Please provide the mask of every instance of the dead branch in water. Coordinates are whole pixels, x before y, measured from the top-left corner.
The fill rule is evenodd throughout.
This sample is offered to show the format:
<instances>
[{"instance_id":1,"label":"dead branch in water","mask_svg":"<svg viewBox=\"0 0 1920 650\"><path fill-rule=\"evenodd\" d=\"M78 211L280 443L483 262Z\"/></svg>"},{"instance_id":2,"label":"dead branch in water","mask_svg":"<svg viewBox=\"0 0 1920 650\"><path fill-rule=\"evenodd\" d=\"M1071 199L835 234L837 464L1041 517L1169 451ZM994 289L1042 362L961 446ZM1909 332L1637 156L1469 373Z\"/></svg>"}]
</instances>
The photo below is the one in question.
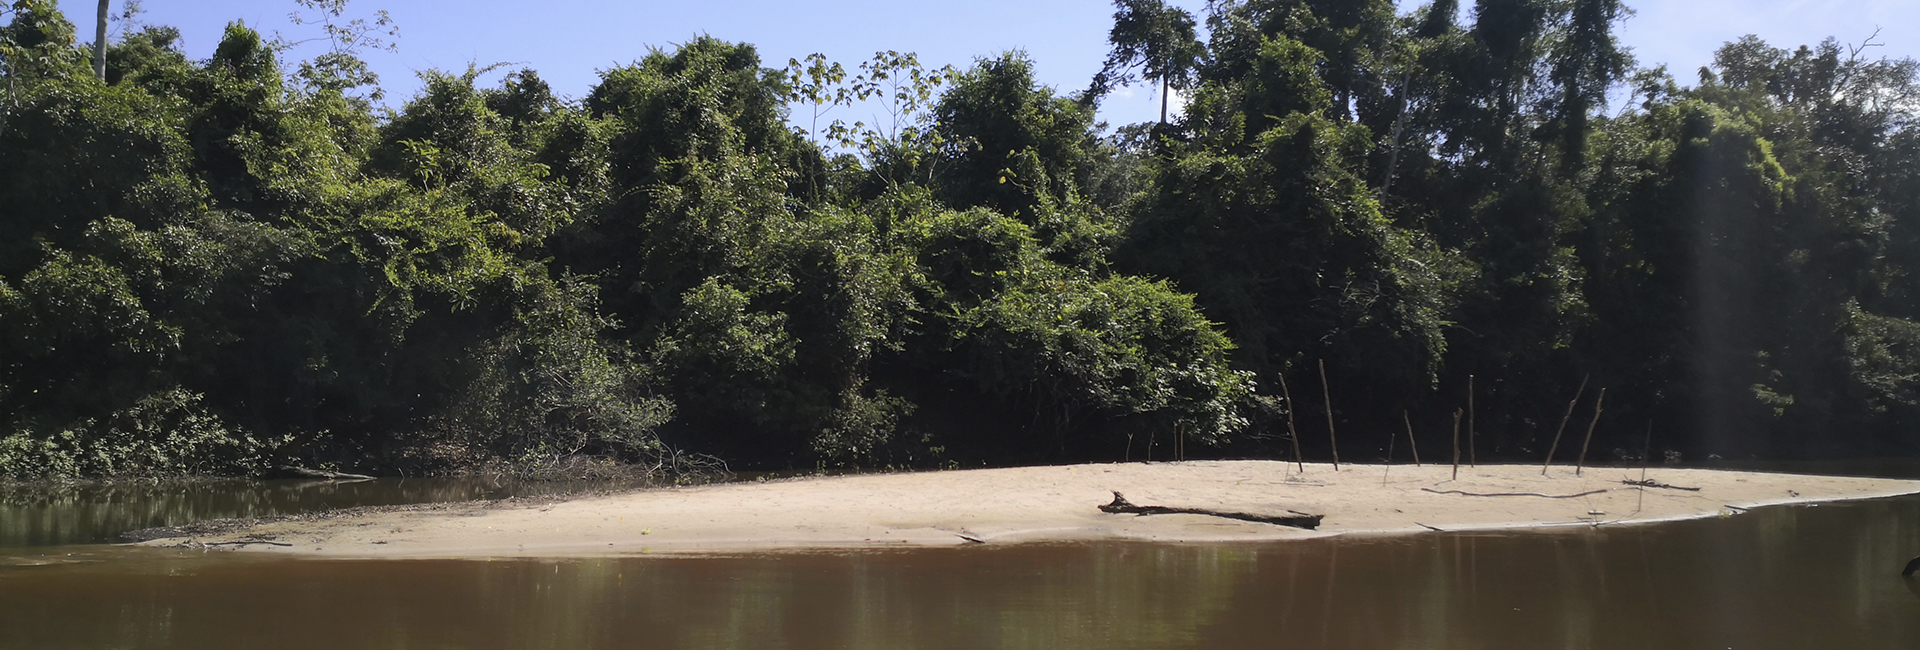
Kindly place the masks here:
<instances>
[{"instance_id":1,"label":"dead branch in water","mask_svg":"<svg viewBox=\"0 0 1920 650\"><path fill-rule=\"evenodd\" d=\"M1566 499L1582 497L1610 491L1612 489L1600 489L1568 495L1552 495L1537 493L1473 493L1455 490L1440 491L1422 487L1422 491L1437 494L1454 494L1466 496L1485 497L1535 497L1555 499Z\"/></svg>"},{"instance_id":2,"label":"dead branch in water","mask_svg":"<svg viewBox=\"0 0 1920 650\"><path fill-rule=\"evenodd\" d=\"M1179 508L1160 506L1140 506L1127 501L1123 494L1113 490L1114 500L1110 503L1098 507L1101 511L1113 514L1153 515L1158 514L1195 514L1314 530L1323 521L1324 515L1311 515L1294 511L1293 515L1274 516L1193 508Z\"/></svg>"},{"instance_id":3,"label":"dead branch in water","mask_svg":"<svg viewBox=\"0 0 1920 650\"><path fill-rule=\"evenodd\" d=\"M267 478L303 478L320 479L334 481L357 481L374 480L373 476L325 470L320 470L288 465L283 465L275 468L264 477Z\"/></svg>"}]
</instances>

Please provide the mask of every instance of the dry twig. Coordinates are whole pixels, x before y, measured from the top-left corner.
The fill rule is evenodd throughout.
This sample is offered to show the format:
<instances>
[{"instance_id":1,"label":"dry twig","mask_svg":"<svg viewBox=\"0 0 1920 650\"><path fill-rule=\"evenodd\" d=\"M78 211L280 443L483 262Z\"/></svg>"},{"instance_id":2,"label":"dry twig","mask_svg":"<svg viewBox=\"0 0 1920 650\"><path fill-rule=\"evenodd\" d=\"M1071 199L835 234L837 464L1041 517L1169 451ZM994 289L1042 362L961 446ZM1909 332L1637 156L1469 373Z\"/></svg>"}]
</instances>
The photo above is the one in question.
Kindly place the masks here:
<instances>
[{"instance_id":1,"label":"dry twig","mask_svg":"<svg viewBox=\"0 0 1920 650\"><path fill-rule=\"evenodd\" d=\"M1566 499L1582 497L1610 491L1612 489L1600 489L1568 495L1552 495L1537 493L1525 493L1521 492L1505 493L1473 493L1455 490L1440 491L1422 487L1422 491L1437 494L1454 494L1466 496L1487 497L1535 497L1557 499Z\"/></svg>"}]
</instances>

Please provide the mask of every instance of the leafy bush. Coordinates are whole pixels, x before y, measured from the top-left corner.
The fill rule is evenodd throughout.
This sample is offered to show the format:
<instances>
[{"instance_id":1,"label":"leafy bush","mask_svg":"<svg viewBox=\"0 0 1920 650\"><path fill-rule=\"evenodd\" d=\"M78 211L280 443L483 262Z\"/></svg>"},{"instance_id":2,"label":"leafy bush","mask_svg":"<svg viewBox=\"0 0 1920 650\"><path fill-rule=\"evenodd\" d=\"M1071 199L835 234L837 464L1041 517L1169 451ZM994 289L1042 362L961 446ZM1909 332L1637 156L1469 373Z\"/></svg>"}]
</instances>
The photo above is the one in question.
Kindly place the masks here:
<instances>
[{"instance_id":1,"label":"leafy bush","mask_svg":"<svg viewBox=\"0 0 1920 650\"><path fill-rule=\"evenodd\" d=\"M16 479L70 479L91 477L146 478L254 475L272 466L278 449L291 441L289 437L267 438L232 428L205 409L202 395L176 388L147 396L100 419L83 419L68 426L37 431L30 422L14 422L12 431L0 440L0 476Z\"/></svg>"}]
</instances>

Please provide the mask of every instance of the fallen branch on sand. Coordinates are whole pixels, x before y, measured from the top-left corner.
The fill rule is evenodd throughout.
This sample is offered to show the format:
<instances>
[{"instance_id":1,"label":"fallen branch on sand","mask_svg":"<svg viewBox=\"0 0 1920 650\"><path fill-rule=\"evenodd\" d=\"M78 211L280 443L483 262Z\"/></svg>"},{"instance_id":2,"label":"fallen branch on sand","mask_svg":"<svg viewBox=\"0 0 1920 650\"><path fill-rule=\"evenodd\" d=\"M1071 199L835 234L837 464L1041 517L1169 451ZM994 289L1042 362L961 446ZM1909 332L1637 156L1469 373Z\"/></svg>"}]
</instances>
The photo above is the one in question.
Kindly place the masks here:
<instances>
[{"instance_id":1,"label":"fallen branch on sand","mask_svg":"<svg viewBox=\"0 0 1920 650\"><path fill-rule=\"evenodd\" d=\"M241 541L214 542L208 543L198 543L202 547L224 546L242 546L254 544L260 544L284 547L291 547L293 544L261 540L245 540Z\"/></svg>"},{"instance_id":2,"label":"fallen branch on sand","mask_svg":"<svg viewBox=\"0 0 1920 650\"><path fill-rule=\"evenodd\" d=\"M1110 504L1099 506L1101 511L1113 514L1153 515L1158 514L1196 514L1315 530L1325 515L1311 515L1294 511L1293 515L1274 516L1193 508L1179 508L1160 506L1142 506L1133 504L1126 499L1122 493L1113 491L1114 499Z\"/></svg>"},{"instance_id":3,"label":"fallen branch on sand","mask_svg":"<svg viewBox=\"0 0 1920 650\"><path fill-rule=\"evenodd\" d=\"M1702 489L1698 487L1685 487L1661 483L1654 480L1648 479L1646 480L1622 480L1623 485L1650 488L1659 488L1698 492Z\"/></svg>"},{"instance_id":4,"label":"fallen branch on sand","mask_svg":"<svg viewBox=\"0 0 1920 650\"><path fill-rule=\"evenodd\" d=\"M1437 494L1454 494L1466 496L1487 497L1535 497L1557 499L1563 499L1576 498L1610 491L1610 489L1600 489L1568 495L1552 495L1537 493L1473 493L1455 490L1440 491L1422 487L1422 491Z\"/></svg>"}]
</instances>

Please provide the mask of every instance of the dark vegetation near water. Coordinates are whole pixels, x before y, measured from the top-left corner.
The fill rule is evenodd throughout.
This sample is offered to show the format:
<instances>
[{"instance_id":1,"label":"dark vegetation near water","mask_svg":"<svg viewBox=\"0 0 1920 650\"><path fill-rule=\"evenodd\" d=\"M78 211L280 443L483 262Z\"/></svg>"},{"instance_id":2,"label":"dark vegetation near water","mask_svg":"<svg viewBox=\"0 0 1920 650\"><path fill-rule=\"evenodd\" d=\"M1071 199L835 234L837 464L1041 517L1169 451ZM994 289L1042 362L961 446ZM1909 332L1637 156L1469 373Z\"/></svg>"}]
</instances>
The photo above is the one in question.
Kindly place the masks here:
<instances>
[{"instance_id":1,"label":"dark vegetation near water","mask_svg":"<svg viewBox=\"0 0 1920 650\"><path fill-rule=\"evenodd\" d=\"M236 22L208 60L186 59L170 27L130 29L105 50L104 74L50 0L20 0L4 11L0 60L0 479L255 473L283 463L387 473L611 463L673 469L715 457L739 467L923 466L1144 457L1288 454L1286 378L1308 458L1327 454L1319 362L1349 457L1372 458L1407 421L1436 450L1473 385L1470 430L1479 458L1539 459L1577 386L1586 386L1577 419L1608 389L1593 449L1656 447L1700 455L1795 457L1920 452L1920 138L1915 64L1835 42L1783 50L1751 37L1723 46L1708 70L1638 69L1611 34L1627 10L1615 0L1442 0L1403 16L1386 0L1223 1L1201 19L1150 0L1119 0L1109 66L1086 90L1041 87L1019 52L938 71L891 52L852 68L815 58L769 67L751 46L702 37L608 70L584 99L557 98L533 70L426 72L422 90L390 114L356 48L377 46L379 23L346 21L343 2L307 1L344 40L307 62ZM1128 82L1180 90L1189 101L1164 122L1111 127L1093 118L1101 96ZM813 117L859 100L892 116L890 125L851 124Z\"/></svg>"}]
</instances>

